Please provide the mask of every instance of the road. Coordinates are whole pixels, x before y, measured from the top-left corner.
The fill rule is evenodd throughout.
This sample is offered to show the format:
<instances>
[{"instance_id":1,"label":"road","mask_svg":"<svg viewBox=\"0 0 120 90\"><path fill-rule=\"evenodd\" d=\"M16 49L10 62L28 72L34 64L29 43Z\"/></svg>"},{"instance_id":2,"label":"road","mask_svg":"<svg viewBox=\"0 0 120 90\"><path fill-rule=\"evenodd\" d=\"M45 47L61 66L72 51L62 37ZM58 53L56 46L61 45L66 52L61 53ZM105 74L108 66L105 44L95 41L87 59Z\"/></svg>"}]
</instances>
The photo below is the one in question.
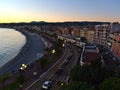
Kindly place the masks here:
<instances>
[{"instance_id":1,"label":"road","mask_svg":"<svg viewBox=\"0 0 120 90\"><path fill-rule=\"evenodd\" d=\"M73 56L70 58L68 57L69 62L65 67L62 74L59 75L55 74L54 75L51 79L53 80L51 81L55 81L53 86L51 90L60 90L61 86L60 84L63 83L67 83L69 78L70 72L71 69L77 64L80 52L79 54L78 51L76 47L72 45L68 48L70 49L69 56Z\"/></svg>"},{"instance_id":2,"label":"road","mask_svg":"<svg viewBox=\"0 0 120 90\"><path fill-rule=\"evenodd\" d=\"M59 90L60 86L61 85L57 85L60 84L62 82L66 83L68 81L71 68L78 63L77 62L79 56L76 47L72 45L71 44L68 48L67 46L64 54L53 66L50 66L52 67L48 69L47 72L45 72L41 75L39 79L34 82L28 87L24 90L40 90L44 81L48 80L52 80L54 83L53 88L52 86L52 90ZM64 68L61 74L56 74L57 69L59 68L62 67ZM64 65L65 60L69 60L68 64Z\"/></svg>"},{"instance_id":3,"label":"road","mask_svg":"<svg viewBox=\"0 0 120 90\"><path fill-rule=\"evenodd\" d=\"M50 67L52 68L50 68L39 77L39 79L38 79L26 88L25 90L40 90L41 86L44 81L50 79L48 78L54 74L52 73L55 73L57 69L61 64L62 66L62 64L66 58L68 54L68 48L66 48L65 51L64 55L52 66Z\"/></svg>"}]
</instances>

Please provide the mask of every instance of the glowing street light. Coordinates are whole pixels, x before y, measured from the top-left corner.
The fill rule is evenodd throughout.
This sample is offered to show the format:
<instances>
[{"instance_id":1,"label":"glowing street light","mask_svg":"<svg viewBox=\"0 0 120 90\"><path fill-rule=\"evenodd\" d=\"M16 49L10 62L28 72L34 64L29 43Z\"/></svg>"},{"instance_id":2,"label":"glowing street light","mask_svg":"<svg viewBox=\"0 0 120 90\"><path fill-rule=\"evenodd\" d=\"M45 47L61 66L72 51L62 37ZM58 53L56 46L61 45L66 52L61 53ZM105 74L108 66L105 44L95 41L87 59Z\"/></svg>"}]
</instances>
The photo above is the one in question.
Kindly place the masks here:
<instances>
[{"instance_id":1,"label":"glowing street light","mask_svg":"<svg viewBox=\"0 0 120 90\"><path fill-rule=\"evenodd\" d=\"M23 87L20 83L19 87L22 88Z\"/></svg>"},{"instance_id":2,"label":"glowing street light","mask_svg":"<svg viewBox=\"0 0 120 90\"><path fill-rule=\"evenodd\" d=\"M27 68L27 65L23 64L22 63L22 67Z\"/></svg>"},{"instance_id":3,"label":"glowing street light","mask_svg":"<svg viewBox=\"0 0 120 90\"><path fill-rule=\"evenodd\" d=\"M54 48L52 51L52 55L53 54L56 52Z\"/></svg>"},{"instance_id":4,"label":"glowing street light","mask_svg":"<svg viewBox=\"0 0 120 90\"><path fill-rule=\"evenodd\" d=\"M23 70L23 67L20 67L21 70Z\"/></svg>"},{"instance_id":5,"label":"glowing street light","mask_svg":"<svg viewBox=\"0 0 120 90\"><path fill-rule=\"evenodd\" d=\"M62 86L65 84L62 82L61 85Z\"/></svg>"},{"instance_id":6,"label":"glowing street light","mask_svg":"<svg viewBox=\"0 0 120 90\"><path fill-rule=\"evenodd\" d=\"M63 48L65 45L66 44L62 44Z\"/></svg>"},{"instance_id":7,"label":"glowing street light","mask_svg":"<svg viewBox=\"0 0 120 90\"><path fill-rule=\"evenodd\" d=\"M27 65L26 64L22 64L20 68L22 70L23 70L27 68Z\"/></svg>"}]
</instances>

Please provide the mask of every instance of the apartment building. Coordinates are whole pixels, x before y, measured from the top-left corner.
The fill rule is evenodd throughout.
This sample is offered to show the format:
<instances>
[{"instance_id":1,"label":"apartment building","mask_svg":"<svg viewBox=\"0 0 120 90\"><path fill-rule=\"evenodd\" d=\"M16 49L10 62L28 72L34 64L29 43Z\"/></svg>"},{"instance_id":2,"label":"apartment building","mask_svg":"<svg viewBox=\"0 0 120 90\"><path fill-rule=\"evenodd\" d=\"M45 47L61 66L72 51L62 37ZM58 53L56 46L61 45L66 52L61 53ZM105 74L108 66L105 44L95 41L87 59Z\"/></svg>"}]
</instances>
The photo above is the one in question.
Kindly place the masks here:
<instances>
[{"instance_id":1,"label":"apartment building","mask_svg":"<svg viewBox=\"0 0 120 90\"><path fill-rule=\"evenodd\" d=\"M111 28L109 38L109 42L111 39L111 49L114 54L118 57L120 58L120 24L118 23L113 23L111 26Z\"/></svg>"},{"instance_id":2,"label":"apartment building","mask_svg":"<svg viewBox=\"0 0 120 90\"><path fill-rule=\"evenodd\" d=\"M120 57L120 33L114 33L115 39L114 37L114 42L112 44L112 48L111 48L113 53L117 56Z\"/></svg>"},{"instance_id":3,"label":"apartment building","mask_svg":"<svg viewBox=\"0 0 120 90\"><path fill-rule=\"evenodd\" d=\"M89 43L94 43L94 30L89 29L85 31L85 37Z\"/></svg>"},{"instance_id":4,"label":"apartment building","mask_svg":"<svg viewBox=\"0 0 120 90\"><path fill-rule=\"evenodd\" d=\"M102 45L107 47L108 43L107 41L108 41L109 32L110 30L110 26L107 24L103 25L96 25L95 28L94 41L95 44Z\"/></svg>"}]
</instances>

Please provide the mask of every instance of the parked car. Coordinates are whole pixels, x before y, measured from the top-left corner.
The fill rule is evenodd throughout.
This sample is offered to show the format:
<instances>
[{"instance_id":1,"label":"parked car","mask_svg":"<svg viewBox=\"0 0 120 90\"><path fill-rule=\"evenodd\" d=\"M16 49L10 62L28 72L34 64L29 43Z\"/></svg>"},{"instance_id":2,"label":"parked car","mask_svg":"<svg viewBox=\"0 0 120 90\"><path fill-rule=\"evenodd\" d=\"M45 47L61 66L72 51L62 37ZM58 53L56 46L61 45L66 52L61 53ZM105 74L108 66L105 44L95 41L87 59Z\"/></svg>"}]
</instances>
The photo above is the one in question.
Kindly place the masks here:
<instances>
[{"instance_id":1,"label":"parked car","mask_svg":"<svg viewBox=\"0 0 120 90\"><path fill-rule=\"evenodd\" d=\"M45 81L42 86L42 88L47 90L51 88L52 86L52 81Z\"/></svg>"}]
</instances>

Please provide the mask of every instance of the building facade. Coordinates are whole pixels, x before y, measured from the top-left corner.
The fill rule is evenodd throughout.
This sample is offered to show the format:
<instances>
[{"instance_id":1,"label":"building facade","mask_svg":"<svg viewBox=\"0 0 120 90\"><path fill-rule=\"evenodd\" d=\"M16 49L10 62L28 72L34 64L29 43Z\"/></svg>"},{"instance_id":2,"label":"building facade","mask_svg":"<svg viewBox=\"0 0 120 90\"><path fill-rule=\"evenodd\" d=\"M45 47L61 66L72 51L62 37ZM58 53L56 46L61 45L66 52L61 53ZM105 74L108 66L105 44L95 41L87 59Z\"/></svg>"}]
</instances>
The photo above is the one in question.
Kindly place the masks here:
<instances>
[{"instance_id":1,"label":"building facade","mask_svg":"<svg viewBox=\"0 0 120 90\"><path fill-rule=\"evenodd\" d=\"M89 43L94 43L94 30L86 30L85 33L85 37Z\"/></svg>"},{"instance_id":2,"label":"building facade","mask_svg":"<svg viewBox=\"0 0 120 90\"><path fill-rule=\"evenodd\" d=\"M108 25L96 25L95 28L94 41L95 44L102 45L107 47L108 43L107 45L108 41L107 43L110 29L110 26Z\"/></svg>"},{"instance_id":3,"label":"building facade","mask_svg":"<svg viewBox=\"0 0 120 90\"><path fill-rule=\"evenodd\" d=\"M111 46L112 51L116 56L120 58L120 33L114 33L114 42L112 44L112 48Z\"/></svg>"},{"instance_id":4,"label":"building facade","mask_svg":"<svg viewBox=\"0 0 120 90\"><path fill-rule=\"evenodd\" d=\"M118 23L115 23L111 24L111 29L110 30L108 42L108 46L114 54L116 56L119 58L120 58L120 24Z\"/></svg>"}]
</instances>

